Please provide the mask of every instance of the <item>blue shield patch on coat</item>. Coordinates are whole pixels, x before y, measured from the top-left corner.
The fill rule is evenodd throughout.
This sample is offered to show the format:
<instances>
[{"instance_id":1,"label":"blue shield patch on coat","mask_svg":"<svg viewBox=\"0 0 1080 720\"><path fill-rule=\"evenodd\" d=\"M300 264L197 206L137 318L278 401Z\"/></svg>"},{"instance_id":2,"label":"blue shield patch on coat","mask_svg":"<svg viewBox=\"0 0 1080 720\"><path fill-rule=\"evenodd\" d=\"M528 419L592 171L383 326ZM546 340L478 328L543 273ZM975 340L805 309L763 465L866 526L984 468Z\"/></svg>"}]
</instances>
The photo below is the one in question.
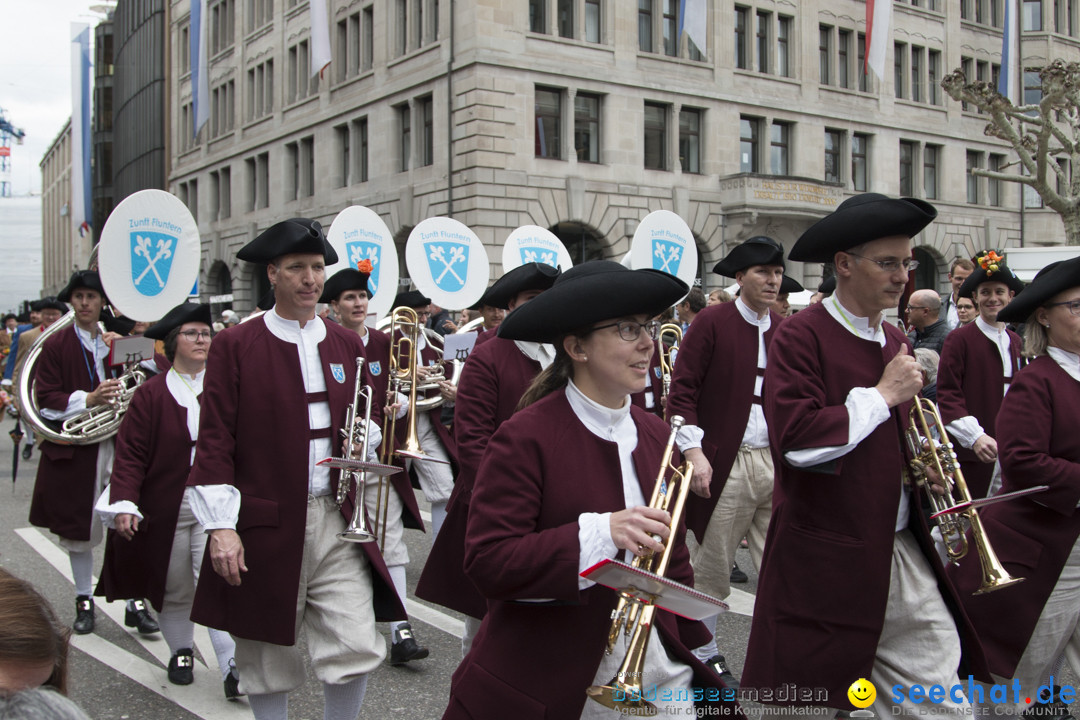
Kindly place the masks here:
<instances>
[{"instance_id":1,"label":"blue shield patch on coat","mask_svg":"<svg viewBox=\"0 0 1080 720\"><path fill-rule=\"evenodd\" d=\"M348 261L351 268L356 269L361 261L366 259L370 261L372 268L368 283L372 297L377 293L379 287L381 244L364 241L346 242L346 249L348 256Z\"/></svg>"},{"instance_id":2,"label":"blue shield patch on coat","mask_svg":"<svg viewBox=\"0 0 1080 720\"><path fill-rule=\"evenodd\" d=\"M653 368L653 369L655 376L657 379L661 379L662 372L661 371L661 366L657 366Z\"/></svg>"},{"instance_id":3,"label":"blue shield patch on coat","mask_svg":"<svg viewBox=\"0 0 1080 720\"><path fill-rule=\"evenodd\" d=\"M653 269L660 270L677 276L683 253L683 248L678 244L654 238L652 243L653 247L652 255L653 261L652 265Z\"/></svg>"},{"instance_id":4,"label":"blue shield patch on coat","mask_svg":"<svg viewBox=\"0 0 1080 720\"><path fill-rule=\"evenodd\" d=\"M163 291L168 281L173 255L178 243L178 237L166 233L147 231L130 232L132 282L138 293L148 297L154 297Z\"/></svg>"},{"instance_id":5,"label":"blue shield patch on coat","mask_svg":"<svg viewBox=\"0 0 1080 720\"><path fill-rule=\"evenodd\" d=\"M522 264L526 264L535 262L545 264L554 267L558 267L557 257L557 253L552 250L536 246L521 246L519 249Z\"/></svg>"},{"instance_id":6,"label":"blue shield patch on coat","mask_svg":"<svg viewBox=\"0 0 1080 720\"><path fill-rule=\"evenodd\" d=\"M367 363L370 371L373 376L377 376L381 375L381 362L377 361Z\"/></svg>"},{"instance_id":7,"label":"blue shield patch on coat","mask_svg":"<svg viewBox=\"0 0 1080 720\"><path fill-rule=\"evenodd\" d=\"M340 384L345 382L346 377L343 365L339 363L331 363L329 367L333 378Z\"/></svg>"},{"instance_id":8,"label":"blue shield patch on coat","mask_svg":"<svg viewBox=\"0 0 1080 720\"><path fill-rule=\"evenodd\" d=\"M465 286L468 274L470 245L458 242L433 242L425 244L425 250L434 283L441 291L449 293L458 292Z\"/></svg>"}]
</instances>

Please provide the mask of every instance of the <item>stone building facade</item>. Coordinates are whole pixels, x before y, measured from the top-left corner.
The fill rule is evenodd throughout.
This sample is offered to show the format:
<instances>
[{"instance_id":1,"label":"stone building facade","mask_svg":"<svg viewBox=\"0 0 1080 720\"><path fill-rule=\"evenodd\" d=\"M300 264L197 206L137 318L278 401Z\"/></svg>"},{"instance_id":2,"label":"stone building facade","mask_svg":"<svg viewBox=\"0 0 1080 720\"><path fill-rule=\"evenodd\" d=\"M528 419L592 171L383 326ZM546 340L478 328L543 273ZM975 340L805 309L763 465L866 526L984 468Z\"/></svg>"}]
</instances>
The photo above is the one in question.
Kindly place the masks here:
<instances>
[{"instance_id":1,"label":"stone building facade","mask_svg":"<svg viewBox=\"0 0 1080 720\"><path fill-rule=\"evenodd\" d=\"M382 216L402 247L411 227L427 217L450 214L477 232L497 266L505 236L524 223L549 228L563 240L575 260L623 257L638 223L650 210L671 209L687 220L697 240L705 289L728 283L707 270L735 244L757 233L771 235L790 247L803 230L855 191L926 197L939 208L939 219L917 240L920 270L912 285L945 289L949 260L988 247L1060 244L1065 238L1056 214L1033 206L1022 211L1019 186L971 176L970 167L1002 168L1011 156L1007 146L983 134L986 118L946 97L939 84L944 74L962 66L971 78L992 79L1000 61L1005 0L897 0L883 80L862 74L866 9L863 0L711 0L701 50L684 38L676 44L678 1L654 0L328 0L333 61L318 77L309 72L312 37L308 3L303 0L209 0L210 119L193 140L189 0L169 0L170 188L195 212L203 238L202 294L232 293L238 310L250 309L266 286L263 271L234 259L237 250L274 221L300 215L328 223L350 204L368 205ZM1054 58L1080 59L1080 24L1075 3L1023 0L1023 60L1030 68ZM815 286L823 268L796 264L790 274Z\"/></svg>"},{"instance_id":2,"label":"stone building facade","mask_svg":"<svg viewBox=\"0 0 1080 720\"><path fill-rule=\"evenodd\" d=\"M89 232L82 237L73 226L71 218L72 133L70 119L60 131L45 153L39 165L42 176L42 201L43 286L41 296L56 295L67 283L74 268L86 268L86 261L90 254L93 240Z\"/></svg>"}]
</instances>

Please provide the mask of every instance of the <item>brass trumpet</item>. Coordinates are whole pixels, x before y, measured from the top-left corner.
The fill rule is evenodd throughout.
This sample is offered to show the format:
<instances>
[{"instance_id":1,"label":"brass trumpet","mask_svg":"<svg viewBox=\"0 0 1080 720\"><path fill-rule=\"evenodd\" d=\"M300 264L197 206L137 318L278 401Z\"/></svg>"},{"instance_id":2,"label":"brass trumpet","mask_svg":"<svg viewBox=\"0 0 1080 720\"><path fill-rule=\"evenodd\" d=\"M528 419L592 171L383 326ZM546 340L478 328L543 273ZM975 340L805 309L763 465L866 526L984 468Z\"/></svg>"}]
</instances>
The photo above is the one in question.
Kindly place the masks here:
<instances>
[{"instance_id":1,"label":"brass trumpet","mask_svg":"<svg viewBox=\"0 0 1080 720\"><path fill-rule=\"evenodd\" d=\"M376 539L376 535L368 529L366 521L364 495L367 477L367 471L352 471L342 469L335 500L340 507L347 498L348 492L354 481L356 486L353 515L348 527L337 536L342 540L361 543L368 542ZM372 388L362 384L362 370L365 358L356 357L356 376L354 386L354 401L347 411L345 425L342 432L346 440L346 458L353 461L353 448L356 440L358 419L363 423L364 431L360 454L362 461L367 459L368 441L367 427L371 417ZM360 402L364 402L364 415L359 419L357 415ZM385 480L380 476L380 483Z\"/></svg>"},{"instance_id":2,"label":"brass trumpet","mask_svg":"<svg viewBox=\"0 0 1080 720\"><path fill-rule=\"evenodd\" d=\"M658 711L654 705L643 698L643 673L646 654L657 606L628 593L621 592L617 606L613 612L606 650L607 654L611 654L620 635L631 636L626 655L617 672L610 682L603 686L590 686L586 691L588 697L607 707L625 714L640 716L653 716ZM661 576L665 575L670 561L677 530L682 516L693 472L693 464L686 461L681 467L674 467L671 460L678 431L684 424L684 418L677 415L670 418L671 431L664 450L649 506L671 512L670 534L661 554L650 551L633 559L632 567Z\"/></svg>"},{"instance_id":3,"label":"brass trumpet","mask_svg":"<svg viewBox=\"0 0 1080 720\"><path fill-rule=\"evenodd\" d=\"M917 396L909 413L909 425L905 434L912 458L910 464L915 484L926 488L934 513L941 512L961 502L971 502L971 496L936 404ZM970 529L982 570L982 581L976 595L995 591L1023 581L1024 577L1012 577L1000 562L989 541L976 509L970 508L964 511L939 516L939 527L950 561L956 565L969 552L969 543L966 533L965 519ZM928 468L946 482L951 476L955 494L951 488L943 495L933 492L928 483Z\"/></svg>"},{"instance_id":4,"label":"brass trumpet","mask_svg":"<svg viewBox=\"0 0 1080 720\"><path fill-rule=\"evenodd\" d=\"M662 403L666 403L666 399L669 394L674 365L682 341L683 333L680 325L673 323L666 323L661 326L658 337L659 347L659 359L661 370L662 389L661 394ZM666 408L666 404L662 405Z\"/></svg>"}]
</instances>

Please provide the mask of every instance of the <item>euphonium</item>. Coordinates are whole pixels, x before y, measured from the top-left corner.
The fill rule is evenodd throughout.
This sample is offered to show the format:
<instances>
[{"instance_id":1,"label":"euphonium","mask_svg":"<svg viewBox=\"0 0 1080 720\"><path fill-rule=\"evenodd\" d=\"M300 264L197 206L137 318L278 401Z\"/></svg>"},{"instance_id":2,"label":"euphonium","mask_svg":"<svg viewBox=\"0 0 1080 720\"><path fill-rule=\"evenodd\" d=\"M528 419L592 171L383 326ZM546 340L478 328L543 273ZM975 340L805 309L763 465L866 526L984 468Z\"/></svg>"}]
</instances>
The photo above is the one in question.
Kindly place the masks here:
<instances>
[{"instance_id":1,"label":"euphonium","mask_svg":"<svg viewBox=\"0 0 1080 720\"><path fill-rule=\"evenodd\" d=\"M354 399L346 414L345 427L341 430L346 440L346 458L353 460L353 450L356 439L358 421L363 423L363 436L359 459L366 462L368 449L368 426L371 418L372 400L372 388L362 384L362 370L365 358L356 357L356 376L354 386ZM354 510L349 526L337 536L341 539L350 542L369 542L376 539L376 535L367 528L366 522L364 496L367 477L367 471L352 471L342 469L337 489L336 502L340 506L344 503L354 480L356 488L354 503ZM358 417L359 404L364 402L364 416ZM380 482L385 481L380 476Z\"/></svg>"},{"instance_id":2,"label":"euphonium","mask_svg":"<svg viewBox=\"0 0 1080 720\"><path fill-rule=\"evenodd\" d=\"M588 697L607 707L623 713L641 716L652 716L656 714L656 706L644 699L642 683L645 659L657 606L627 593L620 593L618 604L612 615L606 652L611 655L620 634L631 636L627 652L614 678L606 686L591 686L586 690ZM671 418L671 431L664 450L649 506L669 512L671 517L670 532L662 553L658 555L651 551L634 558L631 565L635 568L661 576L665 575L670 561L678 528L690 487L693 465L688 461L676 469L671 463L677 433L684 423L684 418L676 415Z\"/></svg>"},{"instance_id":3,"label":"euphonium","mask_svg":"<svg viewBox=\"0 0 1080 720\"><path fill-rule=\"evenodd\" d=\"M116 434L135 391L146 378L145 372L135 363L126 364L124 373L117 378L121 381L120 394L109 403L90 407L59 424L45 420L40 414L36 393L35 371L46 339L67 329L74 323L75 311L69 311L40 335L28 353L18 379L18 396L21 417L27 420L38 435L51 442L63 445L86 445L100 442ZM99 322L99 330L104 333L104 327Z\"/></svg>"},{"instance_id":4,"label":"euphonium","mask_svg":"<svg viewBox=\"0 0 1080 720\"><path fill-rule=\"evenodd\" d=\"M905 435L912 457L910 463L915 483L926 488L934 512L938 513L960 503L972 501L952 445L936 405L925 398L916 397L909 414L909 425ZM976 509L970 508L962 512L939 515L939 527L950 561L955 564L968 553L969 547L965 524L969 525L982 570L982 582L975 594L988 593L1020 582L1025 579L1011 576L998 559L987 537ZM945 494L939 494L930 489L927 474L928 468L947 483L950 476L956 491L955 496L950 488Z\"/></svg>"},{"instance_id":5,"label":"euphonium","mask_svg":"<svg viewBox=\"0 0 1080 720\"><path fill-rule=\"evenodd\" d=\"M658 337L659 347L659 359L661 370L662 389L661 394L662 401L666 401L670 388L674 365L679 349L683 335L681 326L673 323L666 323L661 326Z\"/></svg>"}]
</instances>

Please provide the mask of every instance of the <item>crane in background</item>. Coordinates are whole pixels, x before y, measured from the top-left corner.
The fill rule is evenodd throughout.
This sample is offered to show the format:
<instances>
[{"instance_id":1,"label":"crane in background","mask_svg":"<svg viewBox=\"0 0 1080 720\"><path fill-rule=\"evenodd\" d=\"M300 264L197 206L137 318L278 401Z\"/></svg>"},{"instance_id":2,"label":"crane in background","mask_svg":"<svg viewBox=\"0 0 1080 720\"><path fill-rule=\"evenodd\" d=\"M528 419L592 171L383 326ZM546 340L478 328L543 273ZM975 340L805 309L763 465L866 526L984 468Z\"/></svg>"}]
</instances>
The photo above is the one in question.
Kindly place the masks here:
<instances>
[{"instance_id":1,"label":"crane in background","mask_svg":"<svg viewBox=\"0 0 1080 720\"><path fill-rule=\"evenodd\" d=\"M13 125L8 119L4 109L0 107L0 197L11 197L12 189L11 174L12 170L11 163L11 139L15 140L17 144L22 145L25 134L23 130Z\"/></svg>"}]
</instances>

